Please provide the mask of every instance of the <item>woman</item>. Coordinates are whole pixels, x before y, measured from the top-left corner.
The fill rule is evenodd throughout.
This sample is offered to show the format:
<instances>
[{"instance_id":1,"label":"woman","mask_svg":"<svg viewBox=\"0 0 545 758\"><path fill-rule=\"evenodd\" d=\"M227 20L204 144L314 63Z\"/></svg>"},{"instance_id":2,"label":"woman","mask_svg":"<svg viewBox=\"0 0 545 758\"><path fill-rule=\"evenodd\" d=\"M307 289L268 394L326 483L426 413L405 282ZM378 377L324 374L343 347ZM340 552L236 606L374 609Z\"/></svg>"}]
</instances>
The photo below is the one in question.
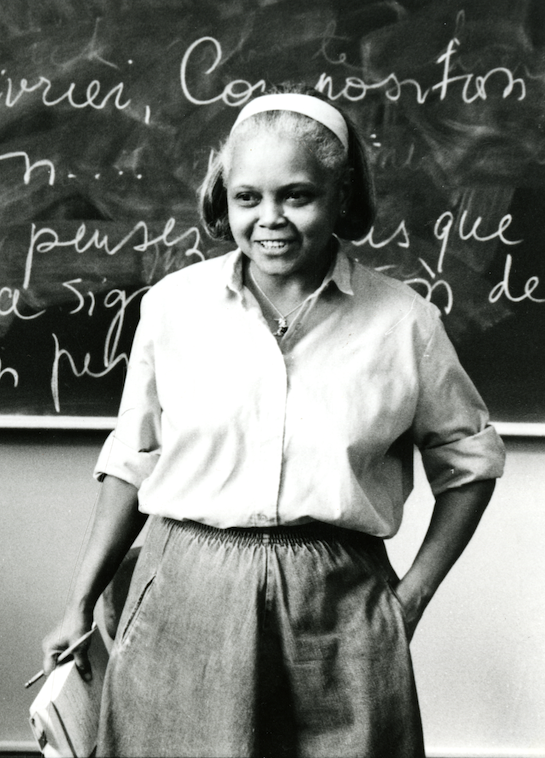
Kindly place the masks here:
<instances>
[{"instance_id":1,"label":"woman","mask_svg":"<svg viewBox=\"0 0 545 758\"><path fill-rule=\"evenodd\" d=\"M305 86L255 98L241 113L204 183L201 198L203 220L212 236L235 240L237 251L165 277L144 299L118 421L96 467L104 481L90 543L61 628L45 642L45 670L51 671L58 653L90 627L94 604L149 515L153 515L111 657L103 700L98 755L383 757L410 758L425 755L408 645L425 607L473 534L503 467L503 450L482 401L458 361L434 307L404 285L365 268L341 252L336 238L361 239L373 222L372 190L363 150L354 128L336 107ZM429 530L410 570L399 582L387 560L383 540L396 533L412 483L412 449L418 445L436 502ZM74 657L81 670L89 671L83 650Z\"/></svg>"}]
</instances>

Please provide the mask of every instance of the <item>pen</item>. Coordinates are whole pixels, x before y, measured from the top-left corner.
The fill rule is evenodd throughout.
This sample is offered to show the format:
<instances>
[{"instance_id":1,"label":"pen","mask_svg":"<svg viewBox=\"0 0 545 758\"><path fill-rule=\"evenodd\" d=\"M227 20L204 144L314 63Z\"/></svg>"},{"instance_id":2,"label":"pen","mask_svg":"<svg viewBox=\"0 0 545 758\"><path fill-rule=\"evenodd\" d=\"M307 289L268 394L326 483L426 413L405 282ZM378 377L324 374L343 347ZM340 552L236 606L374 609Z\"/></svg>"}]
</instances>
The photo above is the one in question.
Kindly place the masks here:
<instances>
[{"instance_id":1,"label":"pen","mask_svg":"<svg viewBox=\"0 0 545 758\"><path fill-rule=\"evenodd\" d=\"M57 659L57 664L59 664L66 660L79 646L91 636L97 627L96 622L93 622L91 629L81 637L77 641L62 652ZM25 689L29 687L45 675L44 669L42 669L28 681L24 685Z\"/></svg>"}]
</instances>

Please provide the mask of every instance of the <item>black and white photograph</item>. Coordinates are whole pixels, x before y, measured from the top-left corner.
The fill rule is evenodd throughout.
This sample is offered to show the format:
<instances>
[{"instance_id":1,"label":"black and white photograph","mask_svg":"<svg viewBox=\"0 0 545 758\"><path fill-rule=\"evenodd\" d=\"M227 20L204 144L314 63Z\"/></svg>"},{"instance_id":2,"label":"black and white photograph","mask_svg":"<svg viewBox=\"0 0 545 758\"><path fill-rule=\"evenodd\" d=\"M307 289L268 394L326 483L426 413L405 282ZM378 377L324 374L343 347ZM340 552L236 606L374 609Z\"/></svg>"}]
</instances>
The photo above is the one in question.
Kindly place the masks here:
<instances>
[{"instance_id":1,"label":"black and white photograph","mask_svg":"<svg viewBox=\"0 0 545 758\"><path fill-rule=\"evenodd\" d=\"M0 645L0 758L545 758L545 66L545 3L534 0L0 0Z\"/></svg>"}]
</instances>

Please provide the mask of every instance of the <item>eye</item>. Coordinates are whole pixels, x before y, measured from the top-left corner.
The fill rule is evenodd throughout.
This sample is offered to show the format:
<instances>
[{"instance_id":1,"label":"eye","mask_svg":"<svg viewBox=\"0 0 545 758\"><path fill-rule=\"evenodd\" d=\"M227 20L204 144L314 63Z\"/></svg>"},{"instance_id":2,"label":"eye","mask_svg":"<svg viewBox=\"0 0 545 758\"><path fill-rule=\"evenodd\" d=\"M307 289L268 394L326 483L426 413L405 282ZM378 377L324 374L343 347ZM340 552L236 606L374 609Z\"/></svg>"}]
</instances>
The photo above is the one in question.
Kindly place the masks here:
<instances>
[{"instance_id":1,"label":"eye","mask_svg":"<svg viewBox=\"0 0 545 758\"><path fill-rule=\"evenodd\" d=\"M312 191L308 189L303 189L297 188L289 190L286 194L286 200L293 205L300 206L310 203L314 199L314 195Z\"/></svg>"},{"instance_id":2,"label":"eye","mask_svg":"<svg viewBox=\"0 0 545 758\"><path fill-rule=\"evenodd\" d=\"M259 197L255 193L248 191L241 191L236 193L234 198L236 203L244 207L252 207L256 205L259 201Z\"/></svg>"}]
</instances>

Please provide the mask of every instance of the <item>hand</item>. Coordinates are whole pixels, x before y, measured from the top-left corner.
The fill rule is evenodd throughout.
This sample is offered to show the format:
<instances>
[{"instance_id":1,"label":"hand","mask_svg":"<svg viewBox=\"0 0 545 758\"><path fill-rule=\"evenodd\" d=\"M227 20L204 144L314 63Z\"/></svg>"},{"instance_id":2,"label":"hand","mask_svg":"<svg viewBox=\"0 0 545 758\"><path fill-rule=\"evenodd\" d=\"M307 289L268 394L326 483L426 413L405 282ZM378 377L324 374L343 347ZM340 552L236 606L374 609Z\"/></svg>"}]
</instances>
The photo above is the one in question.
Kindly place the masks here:
<instances>
[{"instance_id":1,"label":"hand","mask_svg":"<svg viewBox=\"0 0 545 758\"><path fill-rule=\"evenodd\" d=\"M406 628L409 641L411 641L413 637L418 624L429 601L424 600L422 595L417 588L411 587L409 577L405 577L395 586L395 593L402 608Z\"/></svg>"},{"instance_id":2,"label":"hand","mask_svg":"<svg viewBox=\"0 0 545 758\"><path fill-rule=\"evenodd\" d=\"M446 490L438 495L428 530L411 568L399 583L394 587L404 612L409 639L412 637L425 609L443 580L463 551L471 538L489 501L494 488L494 480L483 480L468 483L459 487Z\"/></svg>"},{"instance_id":3,"label":"hand","mask_svg":"<svg viewBox=\"0 0 545 758\"><path fill-rule=\"evenodd\" d=\"M65 617L59 626L50 633L43 641L42 646L44 654L43 667L46 677L57 667L57 660L64 650L73 644L91 629L92 621L85 616L73 617ZM76 666L80 674L85 681L89 681L93 678L87 652L91 639L82 643L72 654Z\"/></svg>"}]
</instances>

